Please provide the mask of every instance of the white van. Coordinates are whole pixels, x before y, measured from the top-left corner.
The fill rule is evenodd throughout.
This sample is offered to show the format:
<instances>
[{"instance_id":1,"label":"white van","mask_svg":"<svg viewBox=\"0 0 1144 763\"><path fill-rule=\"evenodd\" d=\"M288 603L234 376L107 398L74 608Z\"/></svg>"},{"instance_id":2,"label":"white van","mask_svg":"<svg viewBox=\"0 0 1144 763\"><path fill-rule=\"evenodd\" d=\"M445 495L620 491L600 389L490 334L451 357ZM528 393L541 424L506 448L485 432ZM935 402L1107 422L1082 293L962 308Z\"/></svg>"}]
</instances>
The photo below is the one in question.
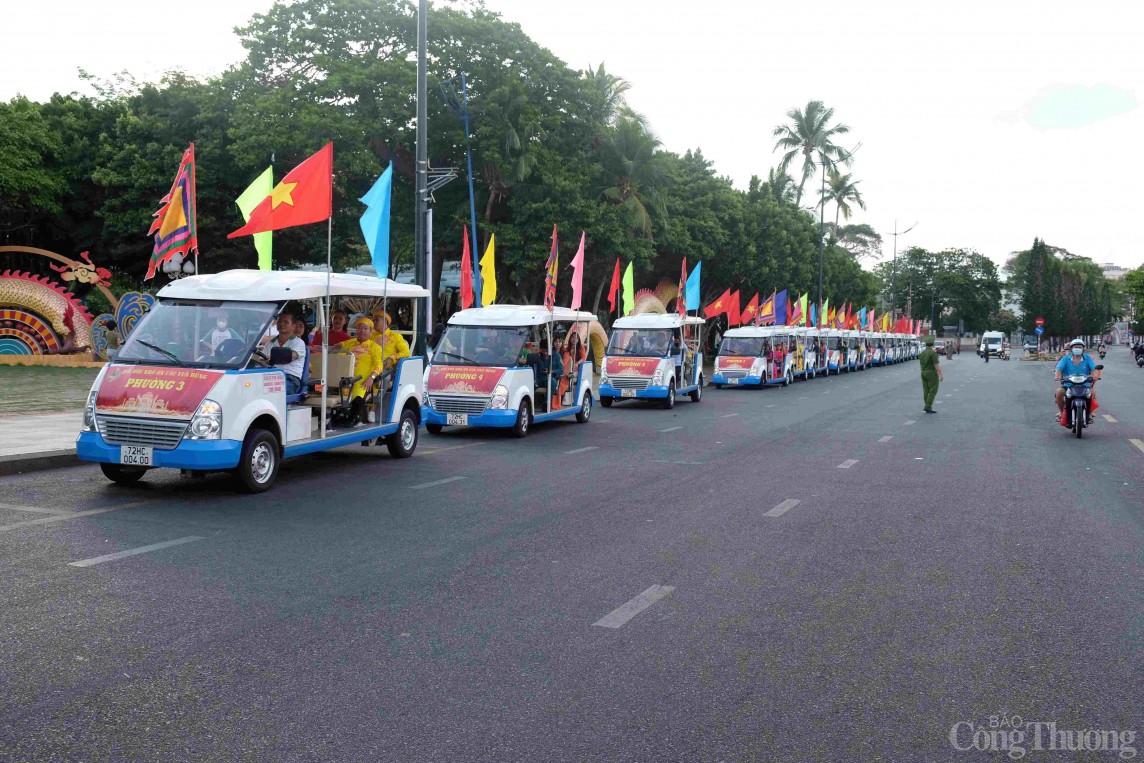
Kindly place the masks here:
<instances>
[{"instance_id":1,"label":"white van","mask_svg":"<svg viewBox=\"0 0 1144 763\"><path fill-rule=\"evenodd\" d=\"M703 375L702 332L706 320L696 316L673 314L645 314L621 317L613 324L600 381L601 404L608 408L616 399L655 399L666 409L674 408L677 395L687 394L694 403L701 400L704 382Z\"/></svg>"},{"instance_id":2,"label":"white van","mask_svg":"<svg viewBox=\"0 0 1144 763\"><path fill-rule=\"evenodd\" d=\"M1004 332L994 331L986 331L982 335L978 354L983 357L986 351L992 356L1000 356L1005 337Z\"/></svg>"},{"instance_id":3,"label":"white van","mask_svg":"<svg viewBox=\"0 0 1144 763\"><path fill-rule=\"evenodd\" d=\"M331 302L340 299L404 301L427 298L430 293L421 287L366 276L304 272L235 270L183 278L160 289L156 303L143 315L112 360L98 374L87 401L76 452L81 460L99 463L106 477L122 485L137 482L149 469L167 467L198 473L233 470L249 492L263 492L273 485L282 459L380 438L394 457L409 457L417 447L424 360L419 357L402 358L369 392L369 423L349 423L335 430L330 421L350 406L344 395L354 382L352 357L347 353L306 353L300 393L287 396L285 375L281 368L269 367L259 344L288 302L313 309L317 316L328 315ZM225 338L208 340L217 328Z\"/></svg>"}]
</instances>

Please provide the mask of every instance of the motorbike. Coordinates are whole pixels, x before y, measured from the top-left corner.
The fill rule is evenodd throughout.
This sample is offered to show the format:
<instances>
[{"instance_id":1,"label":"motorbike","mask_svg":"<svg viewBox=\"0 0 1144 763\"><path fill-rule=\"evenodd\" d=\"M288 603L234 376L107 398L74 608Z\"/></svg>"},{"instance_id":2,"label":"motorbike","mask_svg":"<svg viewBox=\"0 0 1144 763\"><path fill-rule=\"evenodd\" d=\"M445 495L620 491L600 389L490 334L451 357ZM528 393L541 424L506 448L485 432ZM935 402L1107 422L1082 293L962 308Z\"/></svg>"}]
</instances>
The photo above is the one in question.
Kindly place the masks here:
<instances>
[{"instance_id":1,"label":"motorbike","mask_svg":"<svg viewBox=\"0 0 1144 763\"><path fill-rule=\"evenodd\" d=\"M1104 359L1106 354L1106 350L1102 349L1098 352L1100 359Z\"/></svg>"},{"instance_id":2,"label":"motorbike","mask_svg":"<svg viewBox=\"0 0 1144 763\"><path fill-rule=\"evenodd\" d=\"M1063 377L1061 383L1065 390L1065 413L1067 417L1067 425L1078 439L1082 438L1083 429L1091 424L1092 387L1095 383L1095 379L1090 375L1077 374ZM1104 365L1097 365L1095 370L1102 370Z\"/></svg>"},{"instance_id":3,"label":"motorbike","mask_svg":"<svg viewBox=\"0 0 1144 763\"><path fill-rule=\"evenodd\" d=\"M1135 357L1136 363L1138 367L1144 367L1144 348L1138 348L1134 351L1135 353Z\"/></svg>"}]
</instances>

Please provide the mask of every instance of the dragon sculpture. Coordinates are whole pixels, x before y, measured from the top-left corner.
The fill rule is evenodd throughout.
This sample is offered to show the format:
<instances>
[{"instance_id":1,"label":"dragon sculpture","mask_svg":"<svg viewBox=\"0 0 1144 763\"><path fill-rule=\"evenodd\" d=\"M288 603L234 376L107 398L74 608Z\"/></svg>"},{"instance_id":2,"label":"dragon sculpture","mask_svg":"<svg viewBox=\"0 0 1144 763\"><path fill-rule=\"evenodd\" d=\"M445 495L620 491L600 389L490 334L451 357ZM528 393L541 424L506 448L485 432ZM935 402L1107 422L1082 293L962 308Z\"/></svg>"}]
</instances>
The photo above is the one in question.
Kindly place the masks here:
<instances>
[{"instance_id":1,"label":"dragon sculpture","mask_svg":"<svg viewBox=\"0 0 1144 763\"><path fill-rule=\"evenodd\" d=\"M92 347L92 317L84 306L71 293L44 277L17 271L5 270L0 275L0 354L40 355L85 352Z\"/></svg>"}]
</instances>

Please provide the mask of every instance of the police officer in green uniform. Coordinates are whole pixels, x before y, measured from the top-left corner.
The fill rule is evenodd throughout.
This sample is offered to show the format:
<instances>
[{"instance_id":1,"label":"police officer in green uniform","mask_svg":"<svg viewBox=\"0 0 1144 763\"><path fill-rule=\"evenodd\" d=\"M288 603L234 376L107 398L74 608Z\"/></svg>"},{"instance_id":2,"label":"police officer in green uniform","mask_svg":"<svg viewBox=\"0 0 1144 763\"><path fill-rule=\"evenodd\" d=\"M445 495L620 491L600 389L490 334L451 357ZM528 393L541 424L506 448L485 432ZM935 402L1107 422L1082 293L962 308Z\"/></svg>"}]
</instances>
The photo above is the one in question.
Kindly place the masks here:
<instances>
[{"instance_id":1,"label":"police officer in green uniform","mask_svg":"<svg viewBox=\"0 0 1144 763\"><path fill-rule=\"evenodd\" d=\"M926 348L919 355L919 360L925 407L924 413L937 413L933 408L933 403L939 388L939 382L944 380L938 355L933 348L935 341L933 336L929 335L925 339Z\"/></svg>"}]
</instances>

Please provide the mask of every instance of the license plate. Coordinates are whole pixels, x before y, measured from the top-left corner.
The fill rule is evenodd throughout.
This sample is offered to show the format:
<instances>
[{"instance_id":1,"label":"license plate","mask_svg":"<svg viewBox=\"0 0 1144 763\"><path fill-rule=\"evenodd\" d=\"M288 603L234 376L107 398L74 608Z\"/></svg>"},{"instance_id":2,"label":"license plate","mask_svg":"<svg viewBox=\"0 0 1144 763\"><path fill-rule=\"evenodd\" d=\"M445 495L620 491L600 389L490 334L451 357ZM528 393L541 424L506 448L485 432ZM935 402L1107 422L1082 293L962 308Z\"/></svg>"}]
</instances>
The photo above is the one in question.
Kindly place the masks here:
<instances>
[{"instance_id":1,"label":"license plate","mask_svg":"<svg viewBox=\"0 0 1144 763\"><path fill-rule=\"evenodd\" d=\"M636 390L632 389L621 389L621 397L636 397Z\"/></svg>"},{"instance_id":2,"label":"license plate","mask_svg":"<svg viewBox=\"0 0 1144 763\"><path fill-rule=\"evenodd\" d=\"M153 464L152 451L152 447L138 446L126 446L121 446L120 464L136 466L150 466Z\"/></svg>"},{"instance_id":3,"label":"license plate","mask_svg":"<svg viewBox=\"0 0 1144 763\"><path fill-rule=\"evenodd\" d=\"M448 413L447 416L447 425L460 425L464 426L469 424L469 418L468 414Z\"/></svg>"},{"instance_id":4,"label":"license plate","mask_svg":"<svg viewBox=\"0 0 1144 763\"><path fill-rule=\"evenodd\" d=\"M727 383L730 385L738 385L741 381L737 378L731 378L733 379L728 379Z\"/></svg>"}]
</instances>

